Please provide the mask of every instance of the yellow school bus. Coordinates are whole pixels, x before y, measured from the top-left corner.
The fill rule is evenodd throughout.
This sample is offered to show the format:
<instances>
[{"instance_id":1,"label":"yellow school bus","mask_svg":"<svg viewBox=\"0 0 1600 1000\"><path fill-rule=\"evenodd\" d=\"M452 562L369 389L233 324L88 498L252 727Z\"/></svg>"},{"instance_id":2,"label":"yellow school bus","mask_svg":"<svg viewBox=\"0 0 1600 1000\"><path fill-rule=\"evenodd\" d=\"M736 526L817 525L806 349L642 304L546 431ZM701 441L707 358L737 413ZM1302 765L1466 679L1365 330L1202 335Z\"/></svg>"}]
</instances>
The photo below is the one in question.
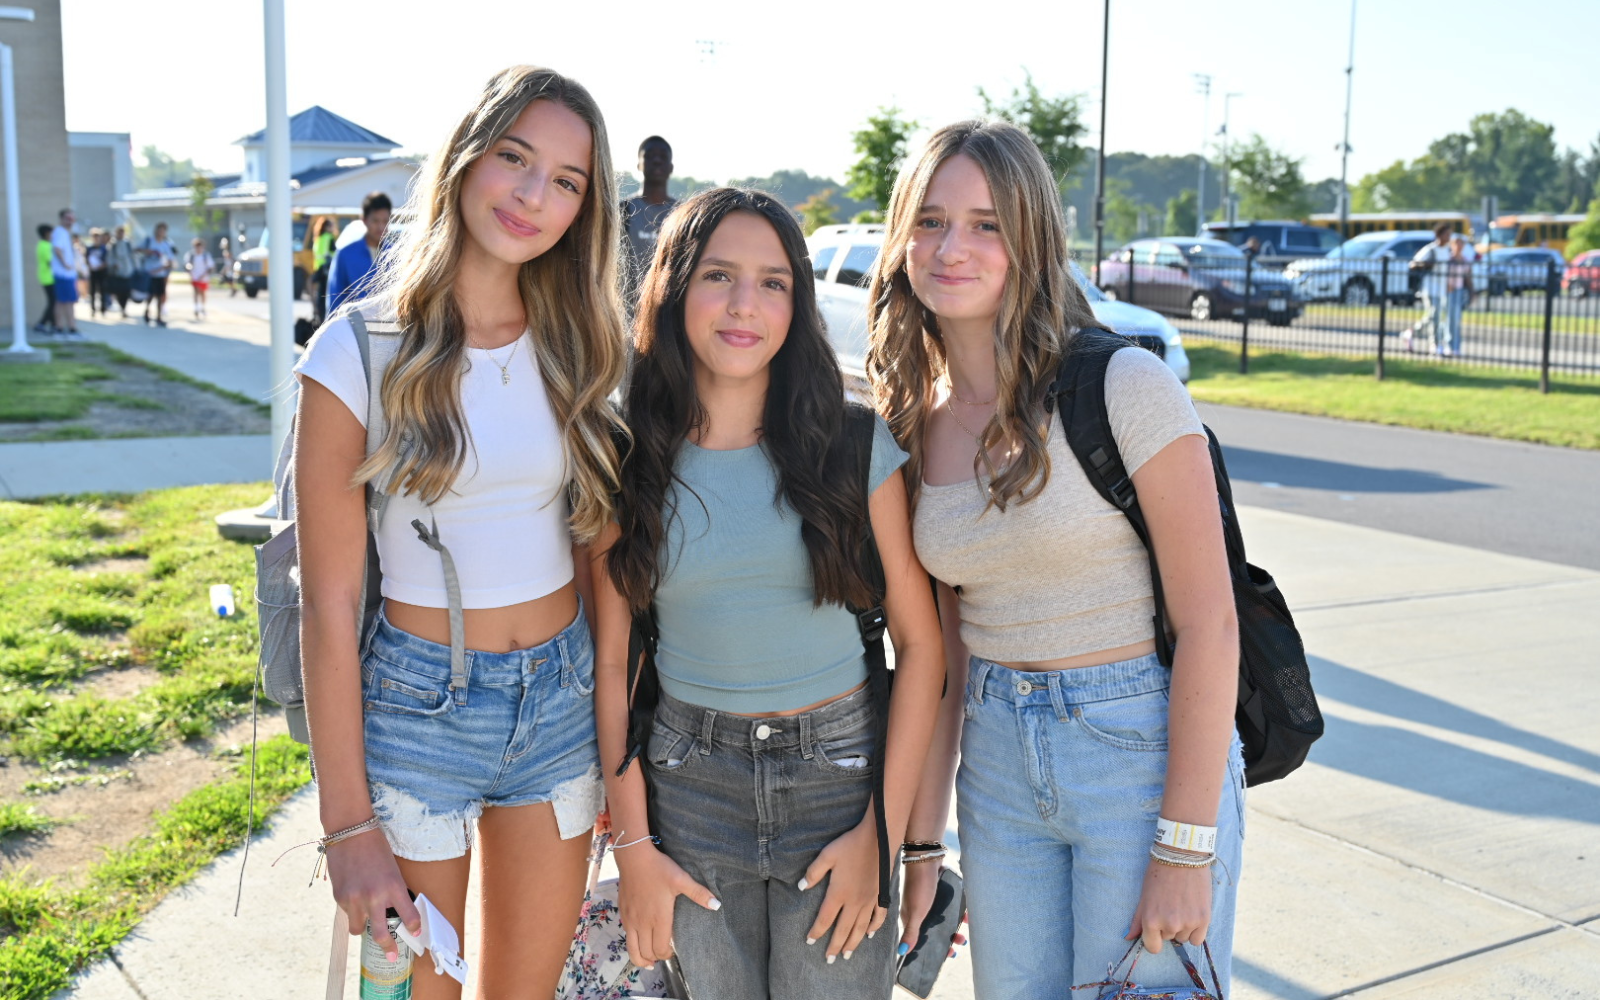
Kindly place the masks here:
<instances>
[{"instance_id":1,"label":"yellow school bus","mask_svg":"<svg viewBox=\"0 0 1600 1000\"><path fill-rule=\"evenodd\" d=\"M1311 215L1307 221L1311 225L1329 228L1339 232L1344 239L1365 233L1378 231L1433 230L1441 223L1449 225L1453 231L1469 238L1473 235L1472 220L1465 212L1409 212L1349 213L1347 225L1341 226L1339 213L1320 213Z\"/></svg>"},{"instance_id":2,"label":"yellow school bus","mask_svg":"<svg viewBox=\"0 0 1600 1000\"><path fill-rule=\"evenodd\" d=\"M1571 227L1585 220L1584 214L1513 214L1496 217L1489 228L1489 245L1491 249L1503 247L1547 247L1565 252Z\"/></svg>"}]
</instances>

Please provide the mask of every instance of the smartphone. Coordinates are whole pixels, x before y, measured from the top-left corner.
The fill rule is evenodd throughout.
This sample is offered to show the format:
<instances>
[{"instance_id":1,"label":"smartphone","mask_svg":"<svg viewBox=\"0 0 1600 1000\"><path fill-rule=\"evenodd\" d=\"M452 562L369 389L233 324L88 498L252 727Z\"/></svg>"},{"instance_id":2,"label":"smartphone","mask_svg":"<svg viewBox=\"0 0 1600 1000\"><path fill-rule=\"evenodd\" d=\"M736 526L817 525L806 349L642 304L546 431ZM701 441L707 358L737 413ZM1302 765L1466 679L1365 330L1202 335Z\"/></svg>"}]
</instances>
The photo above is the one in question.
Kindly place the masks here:
<instances>
[{"instance_id":1,"label":"smartphone","mask_svg":"<svg viewBox=\"0 0 1600 1000\"><path fill-rule=\"evenodd\" d=\"M941 871L932 906L923 922L915 945L901 961L896 976L896 984L916 996L925 1000L931 992L938 974L952 947L952 936L956 933L965 910L965 903L962 876L947 868Z\"/></svg>"}]
</instances>

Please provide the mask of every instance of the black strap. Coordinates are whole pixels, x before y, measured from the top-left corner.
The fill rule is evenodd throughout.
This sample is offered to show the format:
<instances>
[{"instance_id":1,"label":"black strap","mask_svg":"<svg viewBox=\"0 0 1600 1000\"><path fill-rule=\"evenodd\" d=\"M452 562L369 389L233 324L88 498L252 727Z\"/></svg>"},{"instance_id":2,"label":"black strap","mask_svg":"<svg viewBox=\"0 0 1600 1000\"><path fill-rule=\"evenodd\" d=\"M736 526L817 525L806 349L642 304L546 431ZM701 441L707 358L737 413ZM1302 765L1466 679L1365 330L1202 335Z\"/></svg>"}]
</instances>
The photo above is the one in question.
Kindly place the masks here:
<instances>
[{"instance_id":1,"label":"black strap","mask_svg":"<svg viewBox=\"0 0 1600 1000\"><path fill-rule=\"evenodd\" d=\"M1085 328L1074 336L1046 398L1046 413L1059 410L1067 442L1083 469L1090 484L1109 503L1123 513L1147 552L1154 600L1153 628L1158 660L1169 669L1173 664L1173 650L1168 630L1163 588L1155 550L1131 479L1116 444L1106 404L1104 381L1111 357L1120 349L1139 347L1133 341L1105 329Z\"/></svg>"}]
</instances>

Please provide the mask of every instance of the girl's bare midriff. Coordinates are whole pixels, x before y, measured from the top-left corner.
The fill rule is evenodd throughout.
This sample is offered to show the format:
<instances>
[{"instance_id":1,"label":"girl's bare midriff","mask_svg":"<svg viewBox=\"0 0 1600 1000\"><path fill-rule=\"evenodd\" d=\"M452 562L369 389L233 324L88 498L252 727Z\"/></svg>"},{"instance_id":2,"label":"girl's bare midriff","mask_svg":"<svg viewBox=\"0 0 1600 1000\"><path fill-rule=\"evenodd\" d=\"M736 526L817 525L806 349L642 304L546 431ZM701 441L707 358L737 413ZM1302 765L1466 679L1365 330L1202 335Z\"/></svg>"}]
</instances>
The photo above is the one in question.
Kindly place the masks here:
<instances>
[{"instance_id":1,"label":"girl's bare midriff","mask_svg":"<svg viewBox=\"0 0 1600 1000\"><path fill-rule=\"evenodd\" d=\"M552 639L574 621L579 605L575 583L569 582L559 590L534 600L497 608L463 610L464 644L467 649L497 653L504 653L537 646ZM447 609L423 607L385 599L385 616L392 625L419 638L442 645L450 644L449 614Z\"/></svg>"},{"instance_id":2,"label":"girl's bare midriff","mask_svg":"<svg viewBox=\"0 0 1600 1000\"><path fill-rule=\"evenodd\" d=\"M1020 662L994 661L1003 666L1015 670L1041 672L1085 667L1118 662L1147 655L1155 650L1154 639L1121 647L1068 657L1040 661Z\"/></svg>"},{"instance_id":3,"label":"girl's bare midriff","mask_svg":"<svg viewBox=\"0 0 1600 1000\"><path fill-rule=\"evenodd\" d=\"M839 694L802 707L787 710L768 712L742 713L726 713L750 718L770 718L800 715L817 709L847 697L861 690L866 686L866 681L848 690Z\"/></svg>"}]
</instances>

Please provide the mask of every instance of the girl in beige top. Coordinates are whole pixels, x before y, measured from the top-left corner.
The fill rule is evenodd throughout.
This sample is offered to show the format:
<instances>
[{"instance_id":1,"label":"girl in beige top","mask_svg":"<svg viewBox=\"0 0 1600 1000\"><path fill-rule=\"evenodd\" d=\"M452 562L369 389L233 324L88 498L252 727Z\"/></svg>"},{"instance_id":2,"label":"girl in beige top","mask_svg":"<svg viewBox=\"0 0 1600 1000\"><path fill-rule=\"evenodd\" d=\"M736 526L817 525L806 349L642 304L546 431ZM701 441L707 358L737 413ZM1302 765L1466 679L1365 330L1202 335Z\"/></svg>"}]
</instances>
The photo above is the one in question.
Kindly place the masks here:
<instances>
[{"instance_id":1,"label":"girl in beige top","mask_svg":"<svg viewBox=\"0 0 1600 1000\"><path fill-rule=\"evenodd\" d=\"M1243 772L1233 723L1238 655L1237 627L1207 443L1187 393L1156 356L1133 348L1115 353L1105 380L1112 430L1137 492L1157 551L1176 654L1169 672L1154 655L1152 586L1145 552L1122 514L1091 489L1044 397L1079 328L1099 326L1071 275L1058 191L1043 158L1024 132L1006 123L972 121L945 127L902 169L889 204L886 239L872 278L868 367L880 409L906 452L917 552L939 584L950 678L944 713L906 837L936 841L944 831L959 741L958 814L978 1000L1061 997L1066 987L1100 980L1137 939L1153 954L1139 961L1139 984L1149 987L1190 985L1169 941L1210 946L1226 986L1243 815ZM919 864L906 870L902 918L913 928L929 906L937 873ZM1171 823L1202 828L1190 851L1151 846Z\"/></svg>"}]
</instances>

